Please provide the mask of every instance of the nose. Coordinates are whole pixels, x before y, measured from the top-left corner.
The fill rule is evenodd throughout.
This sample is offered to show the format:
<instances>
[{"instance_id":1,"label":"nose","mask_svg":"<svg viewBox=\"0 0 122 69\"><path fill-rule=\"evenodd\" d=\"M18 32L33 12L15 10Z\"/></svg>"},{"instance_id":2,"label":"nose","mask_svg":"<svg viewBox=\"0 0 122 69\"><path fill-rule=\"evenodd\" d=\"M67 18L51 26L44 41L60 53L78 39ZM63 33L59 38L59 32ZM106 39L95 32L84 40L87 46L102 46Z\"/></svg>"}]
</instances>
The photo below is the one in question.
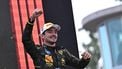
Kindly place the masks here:
<instances>
[{"instance_id":1,"label":"nose","mask_svg":"<svg viewBox=\"0 0 122 69\"><path fill-rule=\"evenodd\" d=\"M51 34L57 36L57 32L54 32Z\"/></svg>"},{"instance_id":2,"label":"nose","mask_svg":"<svg viewBox=\"0 0 122 69\"><path fill-rule=\"evenodd\" d=\"M53 30L52 35L57 37L57 31L54 31Z\"/></svg>"}]
</instances>

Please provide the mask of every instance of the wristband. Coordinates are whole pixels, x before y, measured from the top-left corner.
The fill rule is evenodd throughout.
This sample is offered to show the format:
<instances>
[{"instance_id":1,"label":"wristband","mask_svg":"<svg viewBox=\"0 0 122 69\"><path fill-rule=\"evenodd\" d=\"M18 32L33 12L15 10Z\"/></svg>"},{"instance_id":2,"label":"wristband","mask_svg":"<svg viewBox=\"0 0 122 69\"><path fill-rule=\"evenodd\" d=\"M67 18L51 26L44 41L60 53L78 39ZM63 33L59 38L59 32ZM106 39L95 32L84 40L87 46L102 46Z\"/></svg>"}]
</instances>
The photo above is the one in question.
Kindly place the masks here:
<instances>
[{"instance_id":1,"label":"wristband","mask_svg":"<svg viewBox=\"0 0 122 69\"><path fill-rule=\"evenodd\" d=\"M30 23L34 23L35 19L31 20L33 18L31 17L30 16L29 21Z\"/></svg>"},{"instance_id":2,"label":"wristband","mask_svg":"<svg viewBox=\"0 0 122 69\"><path fill-rule=\"evenodd\" d=\"M31 23L28 21L27 23L30 25L34 25L35 24Z\"/></svg>"}]
</instances>

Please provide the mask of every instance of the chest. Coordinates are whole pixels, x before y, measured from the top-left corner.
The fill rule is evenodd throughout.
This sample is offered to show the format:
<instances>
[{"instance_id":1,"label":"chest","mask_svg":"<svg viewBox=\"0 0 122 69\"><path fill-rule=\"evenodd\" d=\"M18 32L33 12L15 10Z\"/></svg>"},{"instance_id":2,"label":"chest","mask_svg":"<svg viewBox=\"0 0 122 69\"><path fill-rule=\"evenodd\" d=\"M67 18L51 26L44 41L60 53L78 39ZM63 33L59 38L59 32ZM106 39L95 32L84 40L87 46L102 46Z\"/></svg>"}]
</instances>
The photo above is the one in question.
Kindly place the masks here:
<instances>
[{"instance_id":1,"label":"chest","mask_svg":"<svg viewBox=\"0 0 122 69\"><path fill-rule=\"evenodd\" d=\"M44 49L44 50L40 52L40 54L42 57L41 58L43 61L43 65L46 67L52 68L52 67L56 68L65 67L65 61L63 53L63 50L51 51L50 51L46 49ZM41 62L41 61L40 60L40 62Z\"/></svg>"}]
</instances>

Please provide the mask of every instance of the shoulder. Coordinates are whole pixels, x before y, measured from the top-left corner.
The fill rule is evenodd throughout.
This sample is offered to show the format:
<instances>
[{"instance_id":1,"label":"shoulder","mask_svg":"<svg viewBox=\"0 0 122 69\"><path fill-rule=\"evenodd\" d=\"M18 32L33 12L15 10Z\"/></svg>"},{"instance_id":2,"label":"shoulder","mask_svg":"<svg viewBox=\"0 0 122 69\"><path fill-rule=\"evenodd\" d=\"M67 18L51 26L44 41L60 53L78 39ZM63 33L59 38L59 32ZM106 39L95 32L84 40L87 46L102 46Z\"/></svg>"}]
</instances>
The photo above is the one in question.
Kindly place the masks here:
<instances>
[{"instance_id":1,"label":"shoulder","mask_svg":"<svg viewBox=\"0 0 122 69\"><path fill-rule=\"evenodd\" d=\"M56 46L56 50L64 50L65 49L64 46Z\"/></svg>"},{"instance_id":2,"label":"shoulder","mask_svg":"<svg viewBox=\"0 0 122 69\"><path fill-rule=\"evenodd\" d=\"M57 49L59 53L64 53L62 54L67 53L68 53L68 51L65 47L61 46L57 46L56 49Z\"/></svg>"},{"instance_id":3,"label":"shoulder","mask_svg":"<svg viewBox=\"0 0 122 69\"><path fill-rule=\"evenodd\" d=\"M35 45L36 49L39 50L43 47L40 45Z\"/></svg>"}]
</instances>

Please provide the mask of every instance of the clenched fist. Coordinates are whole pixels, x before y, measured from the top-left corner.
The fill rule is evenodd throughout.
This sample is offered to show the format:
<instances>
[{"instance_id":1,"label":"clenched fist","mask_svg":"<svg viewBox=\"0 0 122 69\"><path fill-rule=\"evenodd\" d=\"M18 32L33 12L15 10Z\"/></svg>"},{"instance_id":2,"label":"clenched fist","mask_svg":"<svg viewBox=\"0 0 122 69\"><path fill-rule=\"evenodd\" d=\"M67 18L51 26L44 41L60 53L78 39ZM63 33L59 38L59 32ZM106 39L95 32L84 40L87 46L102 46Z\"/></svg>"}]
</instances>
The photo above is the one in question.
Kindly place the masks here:
<instances>
[{"instance_id":1,"label":"clenched fist","mask_svg":"<svg viewBox=\"0 0 122 69\"><path fill-rule=\"evenodd\" d=\"M81 53L82 59L89 60L91 58L91 54L88 52L84 52L82 55Z\"/></svg>"},{"instance_id":2,"label":"clenched fist","mask_svg":"<svg viewBox=\"0 0 122 69\"><path fill-rule=\"evenodd\" d=\"M32 15L30 19L31 19L31 21L35 20L35 18L37 18L42 14L42 10L40 9L35 9L32 13Z\"/></svg>"}]
</instances>

